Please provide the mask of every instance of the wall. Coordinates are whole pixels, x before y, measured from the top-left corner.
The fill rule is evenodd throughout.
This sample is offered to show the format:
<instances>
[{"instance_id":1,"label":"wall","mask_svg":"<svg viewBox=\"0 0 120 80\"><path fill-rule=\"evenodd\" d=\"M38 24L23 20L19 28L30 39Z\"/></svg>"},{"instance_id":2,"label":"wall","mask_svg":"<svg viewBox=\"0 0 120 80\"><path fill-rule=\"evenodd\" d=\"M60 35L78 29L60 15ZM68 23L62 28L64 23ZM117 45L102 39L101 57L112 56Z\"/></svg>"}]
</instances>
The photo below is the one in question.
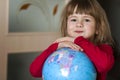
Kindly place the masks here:
<instances>
[{"instance_id":1,"label":"wall","mask_svg":"<svg viewBox=\"0 0 120 80\"><path fill-rule=\"evenodd\" d=\"M43 80L40 78L36 78L32 77L29 71L29 69L30 65L35 58L37 56L41 53L39 52L25 52L27 53L23 52L25 53L20 54L22 53L19 53L15 54L17 53L12 53L8 55L8 60L7 75L7 80Z\"/></svg>"},{"instance_id":2,"label":"wall","mask_svg":"<svg viewBox=\"0 0 120 80\"><path fill-rule=\"evenodd\" d=\"M99 0L99 1L104 9L105 9L111 28L111 31L113 36L117 43L118 50L120 51L120 45L119 47L120 43L120 0ZM117 59L116 57L115 63L112 69L108 74L107 80L120 80L120 53L118 52L119 53L115 53L113 54L117 54Z\"/></svg>"}]
</instances>

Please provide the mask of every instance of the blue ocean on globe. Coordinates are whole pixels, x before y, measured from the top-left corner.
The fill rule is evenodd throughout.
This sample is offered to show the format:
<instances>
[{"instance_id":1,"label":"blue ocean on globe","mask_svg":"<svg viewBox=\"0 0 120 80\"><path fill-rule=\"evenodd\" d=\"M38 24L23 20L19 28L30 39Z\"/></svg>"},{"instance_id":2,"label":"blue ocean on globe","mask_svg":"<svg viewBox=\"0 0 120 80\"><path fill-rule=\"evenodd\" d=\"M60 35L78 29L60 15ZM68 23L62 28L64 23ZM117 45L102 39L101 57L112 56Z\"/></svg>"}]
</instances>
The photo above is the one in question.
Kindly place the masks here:
<instances>
[{"instance_id":1,"label":"blue ocean on globe","mask_svg":"<svg viewBox=\"0 0 120 80\"><path fill-rule=\"evenodd\" d=\"M60 49L59 49L51 54L46 60L44 64L42 72L42 76L43 80L96 80L97 73L95 68L93 64L84 52L73 50L69 48L62 48Z\"/></svg>"}]
</instances>

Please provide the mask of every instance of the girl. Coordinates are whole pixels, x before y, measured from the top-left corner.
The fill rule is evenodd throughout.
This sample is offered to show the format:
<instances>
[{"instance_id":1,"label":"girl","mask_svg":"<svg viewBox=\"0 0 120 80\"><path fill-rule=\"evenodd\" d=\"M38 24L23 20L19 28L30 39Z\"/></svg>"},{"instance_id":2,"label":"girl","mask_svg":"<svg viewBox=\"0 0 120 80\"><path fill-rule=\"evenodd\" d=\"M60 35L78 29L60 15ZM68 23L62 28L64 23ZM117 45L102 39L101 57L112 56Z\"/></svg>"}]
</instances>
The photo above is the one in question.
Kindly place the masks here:
<instances>
[{"instance_id":1,"label":"girl","mask_svg":"<svg viewBox=\"0 0 120 80\"><path fill-rule=\"evenodd\" d=\"M62 18L61 26L61 30L63 37L58 39L44 51L33 61L30 67L30 71L33 76L36 77L42 77L42 68L45 61L48 56L56 50L63 47L68 47L73 49L82 51L86 53L95 66L97 71L97 80L106 80L106 76L108 71L112 68L114 62L113 51L112 46L113 48L113 40L111 34L110 29L106 16L105 12L100 5L96 0L71 0L66 6L63 11Z\"/></svg>"}]
</instances>

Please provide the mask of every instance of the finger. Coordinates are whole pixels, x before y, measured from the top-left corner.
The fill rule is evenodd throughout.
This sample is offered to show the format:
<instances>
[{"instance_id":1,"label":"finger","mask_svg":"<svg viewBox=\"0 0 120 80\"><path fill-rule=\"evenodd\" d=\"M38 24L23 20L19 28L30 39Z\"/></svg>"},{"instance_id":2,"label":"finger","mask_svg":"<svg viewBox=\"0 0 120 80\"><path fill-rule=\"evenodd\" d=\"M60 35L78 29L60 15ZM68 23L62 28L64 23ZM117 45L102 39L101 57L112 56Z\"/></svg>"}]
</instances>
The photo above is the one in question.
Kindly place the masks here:
<instances>
[{"instance_id":1,"label":"finger","mask_svg":"<svg viewBox=\"0 0 120 80\"><path fill-rule=\"evenodd\" d=\"M60 43L58 42L69 41L74 42L74 38L68 37L64 37L60 38L53 42L57 42Z\"/></svg>"},{"instance_id":2,"label":"finger","mask_svg":"<svg viewBox=\"0 0 120 80\"><path fill-rule=\"evenodd\" d=\"M74 45L73 43L72 48L76 50L83 51L83 50L84 49L79 46L75 44Z\"/></svg>"},{"instance_id":3,"label":"finger","mask_svg":"<svg viewBox=\"0 0 120 80\"><path fill-rule=\"evenodd\" d=\"M79 51L83 51L83 48L79 46L76 44L74 44L75 48L81 50Z\"/></svg>"},{"instance_id":4,"label":"finger","mask_svg":"<svg viewBox=\"0 0 120 80\"><path fill-rule=\"evenodd\" d=\"M84 51L84 49L82 48L80 48L80 51Z\"/></svg>"},{"instance_id":5,"label":"finger","mask_svg":"<svg viewBox=\"0 0 120 80\"><path fill-rule=\"evenodd\" d=\"M65 41L64 38L60 38L55 41L53 42L57 42L57 43Z\"/></svg>"},{"instance_id":6,"label":"finger","mask_svg":"<svg viewBox=\"0 0 120 80\"><path fill-rule=\"evenodd\" d=\"M80 47L73 43L72 43L69 45L71 47L69 48L79 51Z\"/></svg>"}]
</instances>

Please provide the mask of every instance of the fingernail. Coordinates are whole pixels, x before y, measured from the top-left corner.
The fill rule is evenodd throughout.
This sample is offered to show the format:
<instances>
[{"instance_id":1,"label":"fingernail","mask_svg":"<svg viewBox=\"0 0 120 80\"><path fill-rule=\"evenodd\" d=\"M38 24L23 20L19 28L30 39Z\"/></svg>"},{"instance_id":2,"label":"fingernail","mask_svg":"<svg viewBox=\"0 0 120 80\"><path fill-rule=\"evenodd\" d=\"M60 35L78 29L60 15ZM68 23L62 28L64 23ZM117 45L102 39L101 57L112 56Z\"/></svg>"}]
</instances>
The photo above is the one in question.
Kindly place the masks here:
<instances>
[{"instance_id":1,"label":"fingernail","mask_svg":"<svg viewBox=\"0 0 120 80\"><path fill-rule=\"evenodd\" d=\"M83 51L83 49L80 50Z\"/></svg>"}]
</instances>

